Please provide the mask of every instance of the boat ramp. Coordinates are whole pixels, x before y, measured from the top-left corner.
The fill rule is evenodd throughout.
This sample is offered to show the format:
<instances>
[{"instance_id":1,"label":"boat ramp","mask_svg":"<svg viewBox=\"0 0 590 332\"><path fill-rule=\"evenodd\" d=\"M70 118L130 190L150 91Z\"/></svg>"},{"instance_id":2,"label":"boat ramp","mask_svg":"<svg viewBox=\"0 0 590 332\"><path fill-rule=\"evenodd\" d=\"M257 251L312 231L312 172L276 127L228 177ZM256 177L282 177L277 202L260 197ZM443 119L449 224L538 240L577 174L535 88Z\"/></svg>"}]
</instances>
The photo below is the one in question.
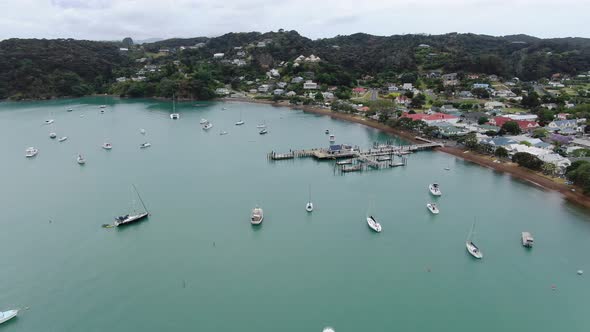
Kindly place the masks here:
<instances>
[{"instance_id":1,"label":"boat ramp","mask_svg":"<svg viewBox=\"0 0 590 332\"><path fill-rule=\"evenodd\" d=\"M341 144L337 145L333 144L326 148L316 148L300 150L291 150L287 153L279 153L272 150L267 156L268 161L273 161L311 157L317 160L333 160L337 161L334 165L334 171L340 173L358 172L363 171L390 168L407 165L407 159L406 155L419 151L432 149L438 147L443 147L442 143L435 142L422 138L416 138L425 143L409 145L396 145L390 142L384 144L380 143L374 143L372 147L366 150L363 150L357 146Z\"/></svg>"}]
</instances>

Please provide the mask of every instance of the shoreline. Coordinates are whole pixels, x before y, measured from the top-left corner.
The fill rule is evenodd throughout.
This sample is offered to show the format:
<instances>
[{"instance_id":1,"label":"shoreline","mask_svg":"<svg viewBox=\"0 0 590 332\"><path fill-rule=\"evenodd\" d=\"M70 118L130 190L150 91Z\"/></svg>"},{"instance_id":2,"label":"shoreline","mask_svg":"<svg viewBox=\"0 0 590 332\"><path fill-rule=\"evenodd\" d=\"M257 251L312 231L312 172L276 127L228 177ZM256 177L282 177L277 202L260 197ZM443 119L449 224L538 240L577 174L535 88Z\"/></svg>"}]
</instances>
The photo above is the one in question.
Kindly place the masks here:
<instances>
[{"instance_id":1,"label":"shoreline","mask_svg":"<svg viewBox=\"0 0 590 332\"><path fill-rule=\"evenodd\" d=\"M585 196L580 190L582 189L556 182L535 172L511 163L495 163L488 156L473 152L463 148L448 146L434 149L437 151L449 154L459 158L499 172L505 173L516 179L522 180L542 189L554 191L560 193L565 200L576 204L590 210L590 196ZM350 114L338 113L312 105L292 105L285 102L277 102L265 100L259 100L248 98L220 98L219 101L230 102L241 102L262 104L266 104L277 107L287 107L296 110L301 110L305 112L328 116L332 118L364 125L400 137L413 143L419 142L416 138L415 133L394 128L370 119L358 117ZM575 192L570 191L575 188Z\"/></svg>"}]
</instances>

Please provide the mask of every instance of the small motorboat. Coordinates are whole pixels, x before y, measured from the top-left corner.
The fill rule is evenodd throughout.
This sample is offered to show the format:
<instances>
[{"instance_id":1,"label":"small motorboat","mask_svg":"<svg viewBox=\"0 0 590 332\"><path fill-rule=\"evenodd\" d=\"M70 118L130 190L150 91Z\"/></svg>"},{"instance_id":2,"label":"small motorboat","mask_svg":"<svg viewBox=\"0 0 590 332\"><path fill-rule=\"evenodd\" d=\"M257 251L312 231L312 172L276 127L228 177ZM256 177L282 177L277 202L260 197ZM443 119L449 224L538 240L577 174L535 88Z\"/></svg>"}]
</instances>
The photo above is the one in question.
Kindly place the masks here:
<instances>
[{"instance_id":1,"label":"small motorboat","mask_svg":"<svg viewBox=\"0 0 590 332\"><path fill-rule=\"evenodd\" d=\"M325 131L326 136L327 134L328 136L330 132L327 128Z\"/></svg>"},{"instance_id":2,"label":"small motorboat","mask_svg":"<svg viewBox=\"0 0 590 332\"><path fill-rule=\"evenodd\" d=\"M350 165L354 162L353 161L352 159L348 159L346 160L342 160L335 163L338 165Z\"/></svg>"},{"instance_id":3,"label":"small motorboat","mask_svg":"<svg viewBox=\"0 0 590 332\"><path fill-rule=\"evenodd\" d=\"M142 128L141 127L140 132L143 136L144 135L146 134L146 130Z\"/></svg>"},{"instance_id":4,"label":"small motorboat","mask_svg":"<svg viewBox=\"0 0 590 332\"><path fill-rule=\"evenodd\" d=\"M30 147L25 150L25 156L28 158L36 156L39 150L33 147Z\"/></svg>"},{"instance_id":5,"label":"small motorboat","mask_svg":"<svg viewBox=\"0 0 590 332\"><path fill-rule=\"evenodd\" d=\"M333 143L334 141L335 143L335 135L331 134L329 137L329 142Z\"/></svg>"},{"instance_id":6,"label":"small motorboat","mask_svg":"<svg viewBox=\"0 0 590 332\"><path fill-rule=\"evenodd\" d=\"M62 142L68 139L68 137L64 136L62 137L61 137L57 140L60 142Z\"/></svg>"},{"instance_id":7,"label":"small motorboat","mask_svg":"<svg viewBox=\"0 0 590 332\"><path fill-rule=\"evenodd\" d=\"M368 216L366 219L369 227L376 232L381 232L382 228L380 224L375 220L373 216Z\"/></svg>"},{"instance_id":8,"label":"small motorboat","mask_svg":"<svg viewBox=\"0 0 590 332\"><path fill-rule=\"evenodd\" d=\"M267 134L268 132L266 128L265 128L259 131L260 136L261 135Z\"/></svg>"},{"instance_id":9,"label":"small motorboat","mask_svg":"<svg viewBox=\"0 0 590 332\"><path fill-rule=\"evenodd\" d=\"M311 201L306 204L306 208L305 208L307 212L312 212L313 210L313 204Z\"/></svg>"},{"instance_id":10,"label":"small motorboat","mask_svg":"<svg viewBox=\"0 0 590 332\"><path fill-rule=\"evenodd\" d=\"M49 136L51 139L55 139L57 136L57 134L53 132L52 131L49 135Z\"/></svg>"},{"instance_id":11,"label":"small motorboat","mask_svg":"<svg viewBox=\"0 0 590 332\"><path fill-rule=\"evenodd\" d=\"M44 123L47 124L51 124L55 121L52 119L48 119L47 121L46 119Z\"/></svg>"},{"instance_id":12,"label":"small motorboat","mask_svg":"<svg viewBox=\"0 0 590 332\"><path fill-rule=\"evenodd\" d=\"M104 109L101 109L100 112L100 114L104 114L105 113Z\"/></svg>"},{"instance_id":13,"label":"small motorboat","mask_svg":"<svg viewBox=\"0 0 590 332\"><path fill-rule=\"evenodd\" d=\"M208 120L207 120L203 118L200 120L200 124L204 124L208 123Z\"/></svg>"},{"instance_id":14,"label":"small motorboat","mask_svg":"<svg viewBox=\"0 0 590 332\"><path fill-rule=\"evenodd\" d=\"M227 108L223 107L222 110L227 110Z\"/></svg>"},{"instance_id":15,"label":"small motorboat","mask_svg":"<svg viewBox=\"0 0 590 332\"><path fill-rule=\"evenodd\" d=\"M222 131L221 130L220 135L226 135L229 133L226 131Z\"/></svg>"},{"instance_id":16,"label":"small motorboat","mask_svg":"<svg viewBox=\"0 0 590 332\"><path fill-rule=\"evenodd\" d=\"M100 105L99 108L101 109L105 109L106 107L106 105Z\"/></svg>"},{"instance_id":17,"label":"small motorboat","mask_svg":"<svg viewBox=\"0 0 590 332\"><path fill-rule=\"evenodd\" d=\"M77 157L77 163L81 165L84 165L86 162L82 155L79 154Z\"/></svg>"},{"instance_id":18,"label":"small motorboat","mask_svg":"<svg viewBox=\"0 0 590 332\"><path fill-rule=\"evenodd\" d=\"M67 111L67 112L71 112L74 110L72 108L68 108Z\"/></svg>"},{"instance_id":19,"label":"small motorboat","mask_svg":"<svg viewBox=\"0 0 590 332\"><path fill-rule=\"evenodd\" d=\"M439 214L439 210L435 203L428 203L427 206L428 210L432 213L435 214Z\"/></svg>"},{"instance_id":20,"label":"small motorboat","mask_svg":"<svg viewBox=\"0 0 590 332\"><path fill-rule=\"evenodd\" d=\"M17 316L18 312L18 310L7 310L9 311L0 312L0 324L1 324Z\"/></svg>"},{"instance_id":21,"label":"small motorboat","mask_svg":"<svg viewBox=\"0 0 590 332\"><path fill-rule=\"evenodd\" d=\"M151 143L147 142L143 143L140 145L140 148L147 148L151 146Z\"/></svg>"},{"instance_id":22,"label":"small motorboat","mask_svg":"<svg viewBox=\"0 0 590 332\"><path fill-rule=\"evenodd\" d=\"M530 232L522 232L521 235L522 244L523 246L528 248L532 248L534 243L534 239Z\"/></svg>"},{"instance_id":23,"label":"small motorboat","mask_svg":"<svg viewBox=\"0 0 590 332\"><path fill-rule=\"evenodd\" d=\"M441 190L440 192L440 186L436 183L434 183L429 185L429 190L432 195L437 196L441 196L442 194Z\"/></svg>"},{"instance_id":24,"label":"small motorboat","mask_svg":"<svg viewBox=\"0 0 590 332\"><path fill-rule=\"evenodd\" d=\"M390 161L392 159L391 156L379 156L378 158L377 156L377 161L379 162L386 161Z\"/></svg>"},{"instance_id":25,"label":"small motorboat","mask_svg":"<svg viewBox=\"0 0 590 332\"><path fill-rule=\"evenodd\" d=\"M208 122L204 124L202 128L204 130L208 130L212 128L213 126L213 124L209 122Z\"/></svg>"},{"instance_id":26,"label":"small motorboat","mask_svg":"<svg viewBox=\"0 0 590 332\"><path fill-rule=\"evenodd\" d=\"M449 171L450 169L450 167L445 167L444 170Z\"/></svg>"},{"instance_id":27,"label":"small motorboat","mask_svg":"<svg viewBox=\"0 0 590 332\"><path fill-rule=\"evenodd\" d=\"M239 121L234 124L237 125L237 126L245 124L246 123L242 120Z\"/></svg>"},{"instance_id":28,"label":"small motorboat","mask_svg":"<svg viewBox=\"0 0 590 332\"><path fill-rule=\"evenodd\" d=\"M263 209L257 206L252 210L251 219L251 224L255 225L259 225L263 220Z\"/></svg>"},{"instance_id":29,"label":"small motorboat","mask_svg":"<svg viewBox=\"0 0 590 332\"><path fill-rule=\"evenodd\" d=\"M110 143L105 143L107 142L103 143L102 148L106 150L111 150L112 148L112 144Z\"/></svg>"},{"instance_id":30,"label":"small motorboat","mask_svg":"<svg viewBox=\"0 0 590 332\"><path fill-rule=\"evenodd\" d=\"M179 113L172 113L171 115L170 113L170 118L174 120L180 119L178 118L180 117Z\"/></svg>"}]
</instances>

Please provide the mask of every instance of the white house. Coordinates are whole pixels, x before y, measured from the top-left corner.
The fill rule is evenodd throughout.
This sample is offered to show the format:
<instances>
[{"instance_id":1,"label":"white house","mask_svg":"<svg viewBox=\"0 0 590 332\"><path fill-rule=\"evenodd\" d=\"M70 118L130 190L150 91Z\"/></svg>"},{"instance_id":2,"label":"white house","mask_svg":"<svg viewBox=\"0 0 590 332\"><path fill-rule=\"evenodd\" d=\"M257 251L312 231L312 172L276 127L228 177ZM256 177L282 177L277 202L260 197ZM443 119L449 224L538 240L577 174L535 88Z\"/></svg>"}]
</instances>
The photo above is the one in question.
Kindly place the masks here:
<instances>
[{"instance_id":1,"label":"white house","mask_svg":"<svg viewBox=\"0 0 590 332\"><path fill-rule=\"evenodd\" d=\"M322 92L322 95L324 99L334 99L334 94L331 92Z\"/></svg>"},{"instance_id":2,"label":"white house","mask_svg":"<svg viewBox=\"0 0 590 332\"><path fill-rule=\"evenodd\" d=\"M500 108L504 108L505 106L503 103L496 101L485 102L484 107L485 109L490 110Z\"/></svg>"},{"instance_id":3,"label":"white house","mask_svg":"<svg viewBox=\"0 0 590 332\"><path fill-rule=\"evenodd\" d=\"M284 94L284 90L282 89L275 89L273 92L273 94L279 96L279 95L283 95Z\"/></svg>"},{"instance_id":4,"label":"white house","mask_svg":"<svg viewBox=\"0 0 590 332\"><path fill-rule=\"evenodd\" d=\"M309 90L313 90L317 89L317 83L315 83L310 80L309 80L305 82L303 86L303 89Z\"/></svg>"},{"instance_id":5,"label":"white house","mask_svg":"<svg viewBox=\"0 0 590 332\"><path fill-rule=\"evenodd\" d=\"M258 87L258 91L262 93L267 93L269 91L270 87L268 84L263 84Z\"/></svg>"},{"instance_id":6,"label":"white house","mask_svg":"<svg viewBox=\"0 0 590 332\"><path fill-rule=\"evenodd\" d=\"M215 91L216 94L218 95L222 95L224 96L229 94L231 92L226 88L217 88Z\"/></svg>"},{"instance_id":7,"label":"white house","mask_svg":"<svg viewBox=\"0 0 590 332\"><path fill-rule=\"evenodd\" d=\"M224 53L215 53L213 56L214 59L222 59L224 57Z\"/></svg>"},{"instance_id":8,"label":"white house","mask_svg":"<svg viewBox=\"0 0 590 332\"><path fill-rule=\"evenodd\" d=\"M296 84L300 83L304 81L304 78L299 76L300 77L294 77L291 81L291 83Z\"/></svg>"},{"instance_id":9,"label":"white house","mask_svg":"<svg viewBox=\"0 0 590 332\"><path fill-rule=\"evenodd\" d=\"M413 90L413 84L411 83L403 83L402 88L404 90L409 90L407 91Z\"/></svg>"},{"instance_id":10,"label":"white house","mask_svg":"<svg viewBox=\"0 0 590 332\"><path fill-rule=\"evenodd\" d=\"M503 116L513 120L532 121L536 121L538 117L537 115L533 114L508 114Z\"/></svg>"},{"instance_id":11,"label":"white house","mask_svg":"<svg viewBox=\"0 0 590 332\"><path fill-rule=\"evenodd\" d=\"M290 91L286 93L286 96L289 97L293 97L297 95L296 92L292 91Z\"/></svg>"},{"instance_id":12,"label":"white house","mask_svg":"<svg viewBox=\"0 0 590 332\"><path fill-rule=\"evenodd\" d=\"M287 83L285 82L278 82L277 85L279 88L284 89L287 85Z\"/></svg>"}]
</instances>

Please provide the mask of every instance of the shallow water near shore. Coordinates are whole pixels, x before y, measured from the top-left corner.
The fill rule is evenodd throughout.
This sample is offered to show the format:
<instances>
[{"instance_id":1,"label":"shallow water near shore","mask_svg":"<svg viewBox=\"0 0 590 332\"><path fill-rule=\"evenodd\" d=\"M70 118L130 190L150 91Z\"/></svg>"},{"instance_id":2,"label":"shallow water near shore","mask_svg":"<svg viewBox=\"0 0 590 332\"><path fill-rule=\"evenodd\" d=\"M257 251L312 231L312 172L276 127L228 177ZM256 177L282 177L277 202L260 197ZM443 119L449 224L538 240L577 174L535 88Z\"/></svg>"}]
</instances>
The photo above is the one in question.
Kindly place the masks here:
<instances>
[{"instance_id":1,"label":"shallow water near shore","mask_svg":"<svg viewBox=\"0 0 590 332\"><path fill-rule=\"evenodd\" d=\"M327 128L336 135L337 141L367 148L375 141L403 141L362 125L267 105L232 103L178 103L179 121L170 120L171 102L94 97L43 102L0 103L1 188L0 248L4 260L0 272L0 311L28 307L17 318L0 326L0 331L316 331L331 325L338 331L541 331L588 331L590 326L586 303L590 295L588 275L577 276L576 270L590 271L590 213L564 201L558 193L546 191L511 177L438 152L420 152L409 156L407 167L343 175L335 174L333 162L319 162L309 159L268 162L267 152L328 146ZM130 211L134 196L130 184L135 184L151 214L149 220L123 228L101 228L116 216ZM480 262L472 259L465 250L465 238L477 218L476 241L485 256ZM248 214L257 203L265 210L265 220L259 227L251 227ZM364 220L368 207L384 228L381 234L372 233ZM520 232L529 230L537 241L531 251L520 245ZM444 196L435 199L428 194L427 185L438 181ZM24 150L30 145L40 149L36 158L24 158ZM310 183L315 210L310 214L305 211ZM425 204L435 200L442 213L430 215ZM215 126L205 132L198 123L204 117ZM69 139L61 143L48 137L50 130ZM265 122L270 133L260 136L256 124ZM81 167L76 162L77 154L82 152L88 163ZM110 152L100 148L105 139L114 145ZM138 148L145 140L153 144L149 149ZM99 104L107 104L104 114L99 114ZM54 125L42 124L48 118L55 119ZM241 115L246 125L235 126Z\"/></svg>"}]
</instances>

